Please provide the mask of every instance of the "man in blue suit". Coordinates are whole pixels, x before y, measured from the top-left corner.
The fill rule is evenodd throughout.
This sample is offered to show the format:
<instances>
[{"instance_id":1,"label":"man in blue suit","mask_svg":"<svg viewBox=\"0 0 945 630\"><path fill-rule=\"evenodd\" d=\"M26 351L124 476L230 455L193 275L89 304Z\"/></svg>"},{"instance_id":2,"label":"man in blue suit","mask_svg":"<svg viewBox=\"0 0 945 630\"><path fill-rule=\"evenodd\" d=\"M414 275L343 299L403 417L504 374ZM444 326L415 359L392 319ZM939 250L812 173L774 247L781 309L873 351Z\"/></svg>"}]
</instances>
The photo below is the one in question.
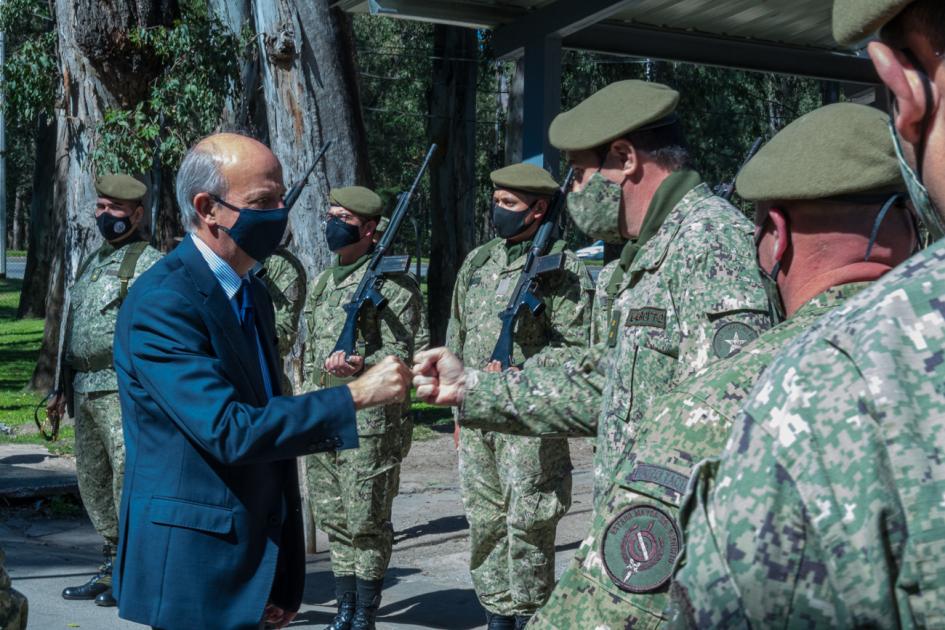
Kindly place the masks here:
<instances>
[{"instance_id":1,"label":"man in blue suit","mask_svg":"<svg viewBox=\"0 0 945 630\"><path fill-rule=\"evenodd\" d=\"M264 145L238 134L218 134L199 142L183 160L175 183L184 226L190 234L175 250L138 279L121 309L115 336L115 366L118 377L127 453L114 588L121 617L167 630L183 628L244 629L287 625L300 606L304 581L304 547L295 457L315 452L358 447L354 410L404 399L410 377L408 368L390 356L349 384L294 397L279 396L279 362L272 304L263 284L249 271L275 249L282 237L288 218L280 163Z\"/></svg>"}]
</instances>

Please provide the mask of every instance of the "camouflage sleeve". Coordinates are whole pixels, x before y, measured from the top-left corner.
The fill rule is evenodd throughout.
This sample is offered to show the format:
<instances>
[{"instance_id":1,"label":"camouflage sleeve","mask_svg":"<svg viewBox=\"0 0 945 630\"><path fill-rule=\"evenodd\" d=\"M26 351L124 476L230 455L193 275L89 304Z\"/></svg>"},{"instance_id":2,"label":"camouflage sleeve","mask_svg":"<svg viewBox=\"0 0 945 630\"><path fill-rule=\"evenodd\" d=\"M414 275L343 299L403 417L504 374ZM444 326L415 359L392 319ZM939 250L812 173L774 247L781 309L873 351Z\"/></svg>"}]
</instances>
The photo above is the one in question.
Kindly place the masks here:
<instances>
[{"instance_id":1,"label":"camouflage sleeve","mask_svg":"<svg viewBox=\"0 0 945 630\"><path fill-rule=\"evenodd\" d=\"M461 426L485 430L528 436L596 436L597 418L605 377L600 365L607 348L601 344L587 349L581 357L556 367L530 366L518 372L488 373L479 370L467 369L467 387L463 404L457 413Z\"/></svg>"},{"instance_id":2,"label":"camouflage sleeve","mask_svg":"<svg viewBox=\"0 0 945 630\"><path fill-rule=\"evenodd\" d=\"M689 239L690 243L695 241L697 246L688 248L680 260L681 267L673 270L674 288L682 337L674 382L680 382L715 360L728 358L771 326L765 292L752 253L750 233L733 228L726 230L712 231L697 239Z\"/></svg>"},{"instance_id":3,"label":"camouflage sleeve","mask_svg":"<svg viewBox=\"0 0 945 630\"><path fill-rule=\"evenodd\" d=\"M905 524L896 516L899 499L878 462L877 445L870 437L875 422L867 412L868 390L856 368L835 351L823 350L779 361L762 378L737 422L719 463L705 462L695 471L693 485L683 503L680 520L686 539L685 561L677 569L673 597L677 624L720 625L808 627L896 626L896 612L885 605L897 587L897 539L901 542ZM816 426L828 427L822 436Z\"/></svg>"},{"instance_id":4,"label":"camouflage sleeve","mask_svg":"<svg viewBox=\"0 0 945 630\"><path fill-rule=\"evenodd\" d=\"M465 343L465 326L463 308L468 287L470 271L470 261L478 250L474 250L467 257L458 272L454 286L451 303L450 314L446 335L446 347L453 353L462 358L462 353Z\"/></svg>"},{"instance_id":5,"label":"camouflage sleeve","mask_svg":"<svg viewBox=\"0 0 945 630\"><path fill-rule=\"evenodd\" d=\"M525 362L525 367L536 365L562 365L566 360L579 358L588 346L590 325L592 314L593 286L583 264L571 251L564 251L565 267L553 290L546 299L549 316L549 335L548 345Z\"/></svg>"},{"instance_id":6,"label":"camouflage sleeve","mask_svg":"<svg viewBox=\"0 0 945 630\"><path fill-rule=\"evenodd\" d=\"M266 273L262 278L266 285L272 299L274 307L279 351L281 355L286 355L295 343L299 331L301 315L305 301L306 285L306 278L287 260L278 255L273 255L266 263Z\"/></svg>"},{"instance_id":7,"label":"camouflage sleeve","mask_svg":"<svg viewBox=\"0 0 945 630\"><path fill-rule=\"evenodd\" d=\"M606 290L619 264L619 260L615 260L602 267L596 278L592 308L590 339L591 345L607 341L609 329L609 319L610 305L612 298L608 296Z\"/></svg>"},{"instance_id":8,"label":"camouflage sleeve","mask_svg":"<svg viewBox=\"0 0 945 630\"><path fill-rule=\"evenodd\" d=\"M420 290L412 276L406 276L402 278L393 278L388 280L382 290L389 302L379 313L378 320L375 324L379 329L381 344L377 349L365 357L365 364L370 366L388 355L393 355L408 363L412 360L422 323L422 297Z\"/></svg>"}]
</instances>

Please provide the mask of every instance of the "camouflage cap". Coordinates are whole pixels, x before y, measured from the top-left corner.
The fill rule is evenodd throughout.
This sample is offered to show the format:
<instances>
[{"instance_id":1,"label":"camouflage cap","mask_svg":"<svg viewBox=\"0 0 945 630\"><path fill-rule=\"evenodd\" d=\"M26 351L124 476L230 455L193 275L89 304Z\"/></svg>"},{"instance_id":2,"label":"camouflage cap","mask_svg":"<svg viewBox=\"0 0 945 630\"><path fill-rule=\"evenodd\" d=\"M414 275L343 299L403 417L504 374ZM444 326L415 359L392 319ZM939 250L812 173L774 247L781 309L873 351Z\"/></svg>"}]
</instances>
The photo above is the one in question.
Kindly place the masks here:
<instances>
[{"instance_id":1,"label":"camouflage cap","mask_svg":"<svg viewBox=\"0 0 945 630\"><path fill-rule=\"evenodd\" d=\"M853 194L905 191L905 187L888 128L888 115L876 109L852 103L838 103L822 107L799 118L784 128L751 159L737 177L736 187L740 196L748 201L820 199Z\"/></svg>"},{"instance_id":2,"label":"camouflage cap","mask_svg":"<svg viewBox=\"0 0 945 630\"><path fill-rule=\"evenodd\" d=\"M544 169L529 163L518 163L491 172L490 177L495 187L521 191L543 195L554 194L559 188L558 184L550 174Z\"/></svg>"},{"instance_id":3,"label":"camouflage cap","mask_svg":"<svg viewBox=\"0 0 945 630\"><path fill-rule=\"evenodd\" d=\"M833 34L836 41L843 45L852 45L865 39L878 31L915 0L835 0L833 8Z\"/></svg>"},{"instance_id":4,"label":"camouflage cap","mask_svg":"<svg viewBox=\"0 0 945 630\"><path fill-rule=\"evenodd\" d=\"M125 174L117 173L113 174L107 174L96 180L95 187L97 194L101 196L122 201L139 201L143 199L147 192L147 186L135 178Z\"/></svg>"},{"instance_id":5,"label":"camouflage cap","mask_svg":"<svg viewBox=\"0 0 945 630\"><path fill-rule=\"evenodd\" d=\"M637 80L625 80L610 84L592 95L570 110L560 114L552 121L549 131L549 138L552 145L561 150L581 150L593 148L664 119L675 111L679 98L679 93L665 85Z\"/></svg>"},{"instance_id":6,"label":"camouflage cap","mask_svg":"<svg viewBox=\"0 0 945 630\"><path fill-rule=\"evenodd\" d=\"M373 191L367 188L359 186L351 186L342 188L332 189L329 193L329 200L333 203L357 214L368 216L377 216L381 214L383 209L383 203L380 197Z\"/></svg>"}]
</instances>

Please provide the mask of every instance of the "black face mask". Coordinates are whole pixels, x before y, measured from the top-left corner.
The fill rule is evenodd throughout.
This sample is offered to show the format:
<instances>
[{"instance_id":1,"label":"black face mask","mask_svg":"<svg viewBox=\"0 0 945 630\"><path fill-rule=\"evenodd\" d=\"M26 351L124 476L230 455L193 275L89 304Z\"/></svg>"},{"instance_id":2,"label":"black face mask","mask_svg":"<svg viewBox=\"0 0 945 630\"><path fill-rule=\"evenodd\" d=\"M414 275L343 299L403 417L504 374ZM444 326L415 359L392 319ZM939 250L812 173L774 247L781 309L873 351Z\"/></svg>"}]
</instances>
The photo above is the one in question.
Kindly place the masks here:
<instances>
[{"instance_id":1,"label":"black face mask","mask_svg":"<svg viewBox=\"0 0 945 630\"><path fill-rule=\"evenodd\" d=\"M266 209L240 208L228 203L215 195L211 195L212 199L221 205L240 214L233 226L228 228L220 226L241 249L253 259L260 262L269 257L278 247L283 237L288 224L289 207Z\"/></svg>"},{"instance_id":2,"label":"black face mask","mask_svg":"<svg viewBox=\"0 0 945 630\"><path fill-rule=\"evenodd\" d=\"M356 243L361 240L360 229L356 226L348 224L339 218L330 216L326 222L325 233L326 241L328 246L331 251L336 252L343 248Z\"/></svg>"},{"instance_id":3,"label":"black face mask","mask_svg":"<svg viewBox=\"0 0 945 630\"><path fill-rule=\"evenodd\" d=\"M108 212L104 212L95 219L99 230L106 241L111 242L121 239L127 236L132 227L130 219L126 217L116 217Z\"/></svg>"},{"instance_id":4,"label":"black face mask","mask_svg":"<svg viewBox=\"0 0 945 630\"><path fill-rule=\"evenodd\" d=\"M526 219L531 215L532 205L523 211L512 211L493 203L492 210L492 222L498 236L505 239L513 238L523 232L530 224L526 225Z\"/></svg>"}]
</instances>

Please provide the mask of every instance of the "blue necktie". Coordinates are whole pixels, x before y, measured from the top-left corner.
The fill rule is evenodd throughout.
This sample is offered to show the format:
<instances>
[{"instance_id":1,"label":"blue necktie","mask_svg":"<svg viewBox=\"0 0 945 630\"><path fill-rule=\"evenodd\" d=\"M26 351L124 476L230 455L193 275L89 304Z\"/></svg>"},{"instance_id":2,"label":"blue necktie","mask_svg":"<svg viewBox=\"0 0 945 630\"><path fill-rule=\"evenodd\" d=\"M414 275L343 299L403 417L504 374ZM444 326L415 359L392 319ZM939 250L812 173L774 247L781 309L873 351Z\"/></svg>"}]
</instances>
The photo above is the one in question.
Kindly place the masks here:
<instances>
[{"instance_id":1,"label":"blue necktie","mask_svg":"<svg viewBox=\"0 0 945 630\"><path fill-rule=\"evenodd\" d=\"M257 346L257 342L255 326L255 320L253 302L251 284L248 279L244 279L241 284L240 315L240 321L241 327L246 338L252 349L256 350Z\"/></svg>"}]
</instances>

